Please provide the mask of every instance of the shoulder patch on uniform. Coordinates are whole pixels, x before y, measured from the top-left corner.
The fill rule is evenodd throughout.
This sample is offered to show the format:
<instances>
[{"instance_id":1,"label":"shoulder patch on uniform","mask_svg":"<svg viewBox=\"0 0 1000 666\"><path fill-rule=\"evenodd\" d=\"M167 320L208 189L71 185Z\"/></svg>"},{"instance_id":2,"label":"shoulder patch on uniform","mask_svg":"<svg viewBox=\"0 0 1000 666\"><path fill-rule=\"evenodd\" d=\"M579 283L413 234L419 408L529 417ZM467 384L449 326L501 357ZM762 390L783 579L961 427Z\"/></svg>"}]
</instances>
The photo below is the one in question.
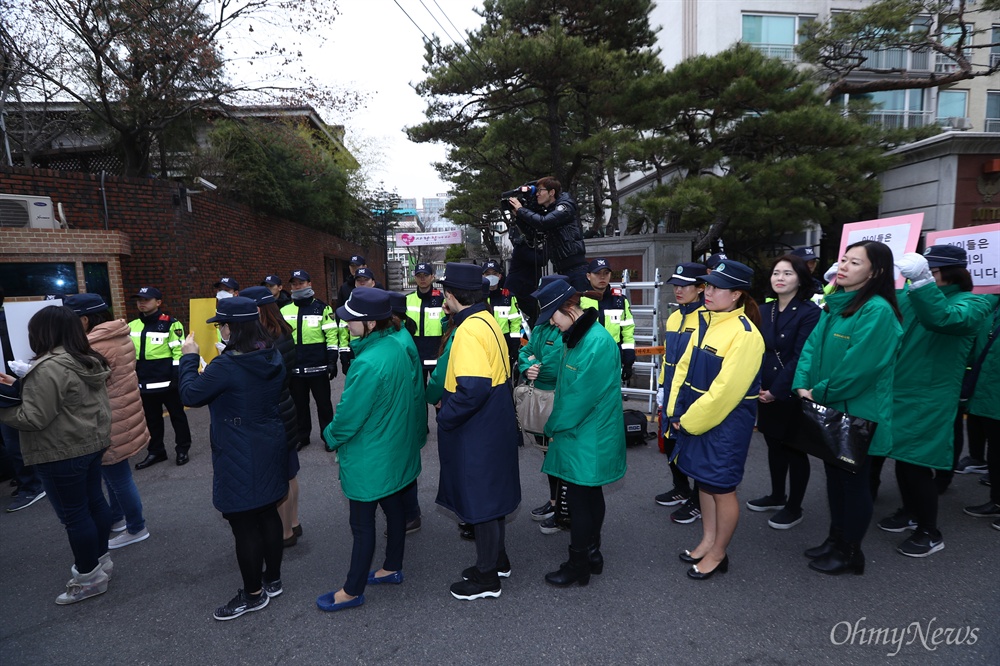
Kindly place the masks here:
<instances>
[{"instance_id":1,"label":"shoulder patch on uniform","mask_svg":"<svg viewBox=\"0 0 1000 666\"><path fill-rule=\"evenodd\" d=\"M752 327L750 321L744 315L740 315L739 319L743 324L746 332L752 332Z\"/></svg>"},{"instance_id":2,"label":"shoulder patch on uniform","mask_svg":"<svg viewBox=\"0 0 1000 666\"><path fill-rule=\"evenodd\" d=\"M161 314L159 318L159 321L170 321L171 318L170 315L165 314Z\"/></svg>"},{"instance_id":3,"label":"shoulder patch on uniform","mask_svg":"<svg viewBox=\"0 0 1000 666\"><path fill-rule=\"evenodd\" d=\"M567 210L567 207L563 204L559 204L558 206L557 204L556 210L562 211Z\"/></svg>"}]
</instances>

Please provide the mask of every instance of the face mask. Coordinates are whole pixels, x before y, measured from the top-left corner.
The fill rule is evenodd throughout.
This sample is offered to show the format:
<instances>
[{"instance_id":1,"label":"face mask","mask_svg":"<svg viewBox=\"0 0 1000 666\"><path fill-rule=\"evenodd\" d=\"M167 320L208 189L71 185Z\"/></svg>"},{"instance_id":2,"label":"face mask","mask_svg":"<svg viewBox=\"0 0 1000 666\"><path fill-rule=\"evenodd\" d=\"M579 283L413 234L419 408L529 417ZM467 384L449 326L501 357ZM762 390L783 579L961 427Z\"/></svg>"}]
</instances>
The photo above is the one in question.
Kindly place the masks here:
<instances>
[{"instance_id":1,"label":"face mask","mask_svg":"<svg viewBox=\"0 0 1000 666\"><path fill-rule=\"evenodd\" d=\"M232 293L221 290L217 292L216 297L219 300L233 297Z\"/></svg>"},{"instance_id":2,"label":"face mask","mask_svg":"<svg viewBox=\"0 0 1000 666\"><path fill-rule=\"evenodd\" d=\"M497 286L500 280L500 277L496 275L489 275L485 276L491 288Z\"/></svg>"},{"instance_id":3,"label":"face mask","mask_svg":"<svg viewBox=\"0 0 1000 666\"><path fill-rule=\"evenodd\" d=\"M299 289L293 289L291 292L291 296L293 300L301 300L309 298L313 296L315 292L311 287L306 287Z\"/></svg>"}]
</instances>

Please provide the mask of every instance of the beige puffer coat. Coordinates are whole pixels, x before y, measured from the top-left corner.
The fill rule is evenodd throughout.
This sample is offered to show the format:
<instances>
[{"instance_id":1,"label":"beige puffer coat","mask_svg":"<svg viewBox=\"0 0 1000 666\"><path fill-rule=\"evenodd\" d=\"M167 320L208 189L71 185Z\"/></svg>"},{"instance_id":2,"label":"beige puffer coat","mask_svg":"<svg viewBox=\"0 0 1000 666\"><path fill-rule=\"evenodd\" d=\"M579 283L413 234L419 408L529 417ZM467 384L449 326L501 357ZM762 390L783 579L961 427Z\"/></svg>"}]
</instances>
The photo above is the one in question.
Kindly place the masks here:
<instances>
[{"instance_id":1,"label":"beige puffer coat","mask_svg":"<svg viewBox=\"0 0 1000 666\"><path fill-rule=\"evenodd\" d=\"M147 445L150 438L146 423L135 370L136 362L135 346L131 340L129 327L124 320L114 320L97 325L89 332L88 339L92 347L106 358L111 368L111 373L107 380L107 388L112 411L111 426L111 442L102 459L102 465L110 465L135 455Z\"/></svg>"}]
</instances>

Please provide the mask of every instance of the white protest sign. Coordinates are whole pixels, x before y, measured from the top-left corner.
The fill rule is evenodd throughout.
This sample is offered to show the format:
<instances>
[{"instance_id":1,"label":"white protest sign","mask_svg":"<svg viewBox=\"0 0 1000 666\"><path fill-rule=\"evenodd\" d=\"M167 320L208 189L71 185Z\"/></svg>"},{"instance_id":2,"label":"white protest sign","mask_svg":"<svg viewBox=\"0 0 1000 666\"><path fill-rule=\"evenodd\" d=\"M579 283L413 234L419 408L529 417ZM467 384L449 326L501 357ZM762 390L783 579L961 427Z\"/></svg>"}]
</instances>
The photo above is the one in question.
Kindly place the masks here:
<instances>
[{"instance_id":1,"label":"white protest sign","mask_svg":"<svg viewBox=\"0 0 1000 666\"><path fill-rule=\"evenodd\" d=\"M2 359L6 362L13 360L28 361L35 356L31 349L28 339L28 322L35 313L44 308L53 305L62 306L61 298L52 300L21 302L8 302L4 304L11 347L14 357L13 359Z\"/></svg>"},{"instance_id":2,"label":"white protest sign","mask_svg":"<svg viewBox=\"0 0 1000 666\"><path fill-rule=\"evenodd\" d=\"M894 261L907 252L914 252L917 247L924 217L923 213L844 224L839 256L843 256L848 246L861 241L875 241L883 243L889 247L893 254ZM904 282L896 270L897 282L896 287L901 288Z\"/></svg>"},{"instance_id":3,"label":"white protest sign","mask_svg":"<svg viewBox=\"0 0 1000 666\"><path fill-rule=\"evenodd\" d=\"M985 225L930 232L927 234L925 246L940 245L951 245L963 248L967 253L968 263L967 267L973 279L974 293L984 293L1000 294L1000 222Z\"/></svg>"}]
</instances>

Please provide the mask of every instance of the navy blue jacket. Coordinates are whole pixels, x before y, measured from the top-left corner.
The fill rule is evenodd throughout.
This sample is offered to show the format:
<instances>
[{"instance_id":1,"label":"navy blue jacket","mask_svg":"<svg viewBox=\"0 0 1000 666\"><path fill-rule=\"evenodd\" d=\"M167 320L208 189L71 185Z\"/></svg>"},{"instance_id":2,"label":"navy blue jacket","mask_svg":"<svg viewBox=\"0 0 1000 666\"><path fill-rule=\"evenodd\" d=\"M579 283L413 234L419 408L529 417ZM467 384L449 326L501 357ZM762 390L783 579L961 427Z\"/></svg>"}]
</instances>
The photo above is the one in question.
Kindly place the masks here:
<instances>
[{"instance_id":1,"label":"navy blue jacket","mask_svg":"<svg viewBox=\"0 0 1000 666\"><path fill-rule=\"evenodd\" d=\"M800 354L809 335L818 323L822 310L813 302L793 299L783 312L778 311L778 300L765 303L760 309L762 324L760 331L765 343L765 353L761 373L761 389L770 391L777 401L791 400L795 397L792 391L792 383Z\"/></svg>"},{"instance_id":2,"label":"navy blue jacket","mask_svg":"<svg viewBox=\"0 0 1000 666\"><path fill-rule=\"evenodd\" d=\"M196 407L208 405L211 416L210 435L213 465L213 505L222 513L233 513L254 509L281 500L288 493L286 431L278 411L285 373L281 355L275 347L244 354L228 352L210 362L202 374L198 373L199 358L197 354L182 355L179 367L179 393L185 405Z\"/></svg>"}]
</instances>

